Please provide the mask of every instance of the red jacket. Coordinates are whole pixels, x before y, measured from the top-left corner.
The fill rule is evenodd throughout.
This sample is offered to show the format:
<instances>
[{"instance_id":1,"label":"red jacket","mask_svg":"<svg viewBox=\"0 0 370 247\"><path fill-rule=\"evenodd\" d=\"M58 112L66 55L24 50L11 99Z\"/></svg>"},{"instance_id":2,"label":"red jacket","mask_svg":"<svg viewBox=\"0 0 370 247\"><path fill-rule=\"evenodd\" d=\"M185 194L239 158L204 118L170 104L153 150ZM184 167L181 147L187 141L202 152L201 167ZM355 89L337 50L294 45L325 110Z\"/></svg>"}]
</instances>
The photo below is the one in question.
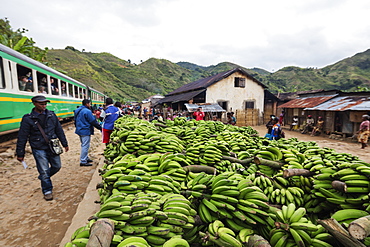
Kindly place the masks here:
<instances>
[{"instance_id":1,"label":"red jacket","mask_svg":"<svg viewBox=\"0 0 370 247\"><path fill-rule=\"evenodd\" d=\"M196 121L203 120L204 120L205 114L204 112L197 111L192 114L196 117Z\"/></svg>"}]
</instances>

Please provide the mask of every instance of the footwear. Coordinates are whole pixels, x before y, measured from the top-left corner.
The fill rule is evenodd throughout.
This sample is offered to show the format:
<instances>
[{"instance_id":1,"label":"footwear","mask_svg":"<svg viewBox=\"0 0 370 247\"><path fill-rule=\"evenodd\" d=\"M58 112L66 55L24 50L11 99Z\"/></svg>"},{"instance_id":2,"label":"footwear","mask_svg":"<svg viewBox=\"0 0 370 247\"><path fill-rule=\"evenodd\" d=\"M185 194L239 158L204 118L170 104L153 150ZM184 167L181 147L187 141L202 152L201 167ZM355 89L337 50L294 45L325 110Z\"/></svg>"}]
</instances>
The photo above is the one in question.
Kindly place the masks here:
<instances>
[{"instance_id":1,"label":"footwear","mask_svg":"<svg viewBox=\"0 0 370 247\"><path fill-rule=\"evenodd\" d=\"M90 163L94 161L90 159L87 159L87 163Z\"/></svg>"},{"instance_id":2,"label":"footwear","mask_svg":"<svg viewBox=\"0 0 370 247\"><path fill-rule=\"evenodd\" d=\"M51 193L47 193L49 194L44 194L44 199L47 201L53 200L53 194Z\"/></svg>"},{"instance_id":3,"label":"footwear","mask_svg":"<svg viewBox=\"0 0 370 247\"><path fill-rule=\"evenodd\" d=\"M92 164L90 163L84 163L86 164L80 163L80 166L92 166Z\"/></svg>"}]
</instances>

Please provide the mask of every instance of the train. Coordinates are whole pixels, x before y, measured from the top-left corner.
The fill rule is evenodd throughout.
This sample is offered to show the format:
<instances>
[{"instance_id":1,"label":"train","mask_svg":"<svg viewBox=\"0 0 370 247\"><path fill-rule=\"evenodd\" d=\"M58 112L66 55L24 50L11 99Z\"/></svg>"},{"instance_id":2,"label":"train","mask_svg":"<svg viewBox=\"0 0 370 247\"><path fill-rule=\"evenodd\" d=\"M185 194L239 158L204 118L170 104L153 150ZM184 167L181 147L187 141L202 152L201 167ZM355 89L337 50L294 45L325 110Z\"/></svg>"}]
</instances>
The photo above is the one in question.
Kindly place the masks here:
<instances>
[{"instance_id":1,"label":"train","mask_svg":"<svg viewBox=\"0 0 370 247\"><path fill-rule=\"evenodd\" d=\"M98 91L66 75L8 47L0 44L0 136L9 133L18 131L21 120L24 114L30 113L33 106L31 98L37 95L44 95L50 102L47 108L55 112L60 120L69 118L73 118L73 111L81 105L83 99L90 99L93 105L102 105L107 97L104 93Z\"/></svg>"}]
</instances>

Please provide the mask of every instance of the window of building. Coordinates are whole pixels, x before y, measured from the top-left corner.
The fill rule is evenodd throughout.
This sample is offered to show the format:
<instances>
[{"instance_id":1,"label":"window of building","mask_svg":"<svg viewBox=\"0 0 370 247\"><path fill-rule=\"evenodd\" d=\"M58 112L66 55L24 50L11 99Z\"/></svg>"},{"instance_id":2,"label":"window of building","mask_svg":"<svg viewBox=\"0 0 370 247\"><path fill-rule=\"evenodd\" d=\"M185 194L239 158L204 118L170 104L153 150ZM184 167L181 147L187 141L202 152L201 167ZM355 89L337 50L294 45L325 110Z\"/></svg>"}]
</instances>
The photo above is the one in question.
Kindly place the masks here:
<instances>
[{"instance_id":1,"label":"window of building","mask_svg":"<svg viewBox=\"0 0 370 247\"><path fill-rule=\"evenodd\" d=\"M245 88L245 78L237 77L235 77L234 80L234 87L240 87Z\"/></svg>"},{"instance_id":2,"label":"window of building","mask_svg":"<svg viewBox=\"0 0 370 247\"><path fill-rule=\"evenodd\" d=\"M245 104L245 109L254 109L255 107L255 102L253 101L246 101Z\"/></svg>"},{"instance_id":3,"label":"window of building","mask_svg":"<svg viewBox=\"0 0 370 247\"><path fill-rule=\"evenodd\" d=\"M18 83L18 87L20 91L33 92L34 90L32 74L32 69L26 67L19 64L17 64L17 73Z\"/></svg>"},{"instance_id":4,"label":"window of building","mask_svg":"<svg viewBox=\"0 0 370 247\"><path fill-rule=\"evenodd\" d=\"M0 88L3 89L5 88L5 83L4 74L3 61L1 56L0 58Z\"/></svg>"},{"instance_id":5,"label":"window of building","mask_svg":"<svg viewBox=\"0 0 370 247\"><path fill-rule=\"evenodd\" d=\"M38 92L38 93L47 94L48 92L48 86L47 79L47 75L43 73L37 71L36 75L37 75Z\"/></svg>"}]
</instances>

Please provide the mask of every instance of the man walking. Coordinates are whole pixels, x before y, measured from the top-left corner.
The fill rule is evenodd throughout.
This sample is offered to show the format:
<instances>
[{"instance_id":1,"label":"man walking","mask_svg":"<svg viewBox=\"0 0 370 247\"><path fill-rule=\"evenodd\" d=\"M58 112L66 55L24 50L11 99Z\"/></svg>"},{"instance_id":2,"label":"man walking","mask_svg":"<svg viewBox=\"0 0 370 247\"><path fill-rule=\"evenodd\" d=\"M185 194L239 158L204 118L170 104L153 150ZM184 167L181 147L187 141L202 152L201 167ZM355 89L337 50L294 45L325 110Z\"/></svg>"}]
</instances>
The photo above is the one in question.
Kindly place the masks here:
<instances>
[{"instance_id":1,"label":"man walking","mask_svg":"<svg viewBox=\"0 0 370 247\"><path fill-rule=\"evenodd\" d=\"M90 147L90 143L91 137L94 133L94 127L101 131L101 127L92 113L90 109L91 105L91 101L87 99L84 99L81 106L77 109L74 112L75 123L76 129L75 134L79 135L81 144L80 162L80 166L92 166L92 161L88 156L88 151Z\"/></svg>"},{"instance_id":2,"label":"man walking","mask_svg":"<svg viewBox=\"0 0 370 247\"><path fill-rule=\"evenodd\" d=\"M53 195L52 193L53 187L51 177L61 169L61 160L59 155L54 155L51 151L49 145L46 141L39 127L40 126L49 140L57 138L59 139L66 152L69 150L68 143L60 123L57 117L53 111L49 111L46 107L48 100L42 95L38 95L31 99L35 107L32 109L31 113L24 115L22 119L18 135L16 150L17 160L22 162L24 160L26 143L29 141L39 174L38 178L40 179L42 191L44 195L44 199L48 201L53 199Z\"/></svg>"},{"instance_id":3,"label":"man walking","mask_svg":"<svg viewBox=\"0 0 370 247\"><path fill-rule=\"evenodd\" d=\"M120 112L118 108L113 105L113 101L111 98L107 98L106 101L106 109L103 110L100 116L103 118L102 135L103 143L108 144L109 142L110 136L113 131L114 127L114 123L117 119L119 116Z\"/></svg>"}]
</instances>

